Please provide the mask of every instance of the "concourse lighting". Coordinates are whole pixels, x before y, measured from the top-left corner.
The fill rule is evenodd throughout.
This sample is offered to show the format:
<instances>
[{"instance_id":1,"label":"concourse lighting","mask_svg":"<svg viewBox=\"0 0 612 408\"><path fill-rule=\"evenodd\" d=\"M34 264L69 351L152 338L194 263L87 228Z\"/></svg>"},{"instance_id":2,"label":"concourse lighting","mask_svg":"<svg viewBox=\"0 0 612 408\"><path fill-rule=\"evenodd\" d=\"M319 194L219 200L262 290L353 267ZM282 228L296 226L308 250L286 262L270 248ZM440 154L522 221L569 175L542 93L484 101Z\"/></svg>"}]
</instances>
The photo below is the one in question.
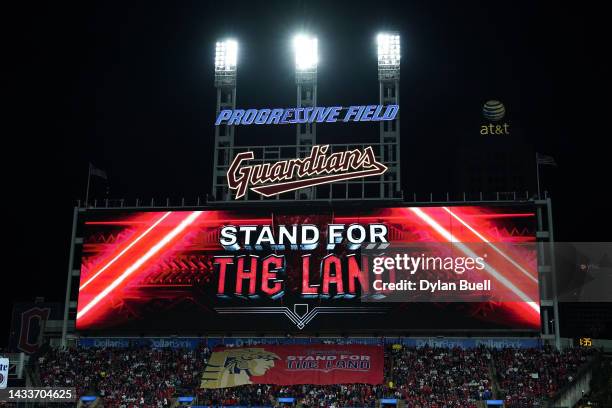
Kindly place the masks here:
<instances>
[{"instance_id":1,"label":"concourse lighting","mask_svg":"<svg viewBox=\"0 0 612 408\"><path fill-rule=\"evenodd\" d=\"M378 65L380 66L399 67L400 63L400 36L396 33L379 33L377 37L378 55Z\"/></svg>"},{"instance_id":2,"label":"concourse lighting","mask_svg":"<svg viewBox=\"0 0 612 408\"><path fill-rule=\"evenodd\" d=\"M237 61L238 44L236 40L230 39L225 40L216 42L215 55L215 71L220 71L229 72L236 71Z\"/></svg>"},{"instance_id":3,"label":"concourse lighting","mask_svg":"<svg viewBox=\"0 0 612 408\"><path fill-rule=\"evenodd\" d=\"M301 34L294 37L293 44L295 53L296 71L315 71L318 63L318 42L316 37L312 37L302 34Z\"/></svg>"}]
</instances>

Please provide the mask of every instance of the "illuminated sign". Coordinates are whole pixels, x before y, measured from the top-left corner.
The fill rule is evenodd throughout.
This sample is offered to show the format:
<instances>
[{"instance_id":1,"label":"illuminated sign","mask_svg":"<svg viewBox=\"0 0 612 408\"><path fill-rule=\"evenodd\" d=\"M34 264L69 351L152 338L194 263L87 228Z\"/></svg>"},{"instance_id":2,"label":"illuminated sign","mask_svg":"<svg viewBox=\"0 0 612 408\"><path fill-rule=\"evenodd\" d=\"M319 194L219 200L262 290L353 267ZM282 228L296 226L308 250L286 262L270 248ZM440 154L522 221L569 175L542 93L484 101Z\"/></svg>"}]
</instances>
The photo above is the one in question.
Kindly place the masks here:
<instances>
[{"instance_id":1,"label":"illuminated sign","mask_svg":"<svg viewBox=\"0 0 612 408\"><path fill-rule=\"evenodd\" d=\"M338 345L325 344L321 345L259 345L255 347L238 347L216 348L210 356L202 373L201 389L213 389L233 387L249 384L264 384L287 385L310 384L322 385L362 383L379 384L383 382L384 350L380 345Z\"/></svg>"},{"instance_id":2,"label":"illuminated sign","mask_svg":"<svg viewBox=\"0 0 612 408\"><path fill-rule=\"evenodd\" d=\"M309 155L305 157L279 161L275 163L267 163L251 165L243 165L243 163L254 159L254 152L244 152L236 154L227 172L228 187L236 192L235 199L245 196L248 189L266 197L313 186L363 177L383 175L388 168L377 160L371 146L362 150L356 149L337 152L328 155L329 145L313 146Z\"/></svg>"},{"instance_id":3,"label":"illuminated sign","mask_svg":"<svg viewBox=\"0 0 612 408\"><path fill-rule=\"evenodd\" d=\"M504 118L506 111L504 104L502 102L495 100L490 100L484 104L482 112L485 119L490 123L481 125L480 134L483 135L509 135L510 131L509 129L510 125L506 122L502 123L499 122Z\"/></svg>"},{"instance_id":4,"label":"illuminated sign","mask_svg":"<svg viewBox=\"0 0 612 408\"><path fill-rule=\"evenodd\" d=\"M579 339L579 344L581 347L585 347L589 348L593 346L593 343L591 338L584 337Z\"/></svg>"},{"instance_id":5,"label":"illuminated sign","mask_svg":"<svg viewBox=\"0 0 612 408\"><path fill-rule=\"evenodd\" d=\"M262 109L243 109L221 110L216 118L215 125L253 125L288 124L350 122L383 121L395 120L399 110L399 105L361 105L345 107L340 106L324 107L307 107Z\"/></svg>"},{"instance_id":6,"label":"illuminated sign","mask_svg":"<svg viewBox=\"0 0 612 408\"><path fill-rule=\"evenodd\" d=\"M76 324L77 330L87 333L182 333L241 332L303 330L310 332L348 330L374 331L448 328L472 330L509 328L537 331L540 323L535 236L535 213L527 206L505 207L460 206L454 207L373 207L362 204L354 207L319 205L296 207L269 204L264 208L217 209L185 211L89 211L84 221L82 258ZM472 285L484 279L491 283L485 288L461 288L462 280ZM377 289L380 282L388 284L388 288ZM390 288L392 283L406 288ZM409 314L419 319L406 319Z\"/></svg>"}]
</instances>

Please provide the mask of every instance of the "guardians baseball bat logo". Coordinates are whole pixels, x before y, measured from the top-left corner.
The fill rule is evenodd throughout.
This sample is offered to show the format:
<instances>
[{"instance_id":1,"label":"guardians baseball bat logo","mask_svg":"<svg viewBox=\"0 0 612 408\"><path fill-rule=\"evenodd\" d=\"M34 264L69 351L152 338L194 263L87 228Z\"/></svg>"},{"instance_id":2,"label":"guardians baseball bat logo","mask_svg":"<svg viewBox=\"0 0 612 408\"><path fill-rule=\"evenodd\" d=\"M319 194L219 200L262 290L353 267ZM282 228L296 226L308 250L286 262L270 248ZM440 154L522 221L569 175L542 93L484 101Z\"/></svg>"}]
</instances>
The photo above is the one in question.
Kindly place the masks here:
<instances>
[{"instance_id":1,"label":"guardians baseball bat logo","mask_svg":"<svg viewBox=\"0 0 612 408\"><path fill-rule=\"evenodd\" d=\"M254 152L244 152L236 154L227 173L228 187L236 192L235 199L243 197L248 189L266 197L272 196L308 187L340 181L364 177L384 175L388 168L377 160L374 154L373 148L369 146L362 150L357 149L338 152L328 155L329 145L318 145L313 147L309 155L305 157L278 161L274 163L267 163L251 165L243 165L243 163L254 159Z\"/></svg>"}]
</instances>

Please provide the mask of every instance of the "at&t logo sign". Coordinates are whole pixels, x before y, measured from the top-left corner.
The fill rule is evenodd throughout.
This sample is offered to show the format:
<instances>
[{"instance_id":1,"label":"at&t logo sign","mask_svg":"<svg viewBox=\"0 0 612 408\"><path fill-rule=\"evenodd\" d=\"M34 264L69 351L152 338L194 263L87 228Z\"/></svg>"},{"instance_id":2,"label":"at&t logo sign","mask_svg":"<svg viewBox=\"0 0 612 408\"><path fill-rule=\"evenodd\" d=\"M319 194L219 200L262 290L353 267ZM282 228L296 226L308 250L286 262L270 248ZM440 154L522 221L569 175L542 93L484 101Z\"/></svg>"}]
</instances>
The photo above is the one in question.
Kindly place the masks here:
<instances>
[{"instance_id":1,"label":"at&t logo sign","mask_svg":"<svg viewBox=\"0 0 612 408\"><path fill-rule=\"evenodd\" d=\"M485 103L482 110L483 116L490 123L481 125L480 134L483 135L509 135L510 131L509 129L510 125L506 122L502 123L501 122L504 117L506 112L505 107L500 101L494 100L490 100Z\"/></svg>"}]
</instances>

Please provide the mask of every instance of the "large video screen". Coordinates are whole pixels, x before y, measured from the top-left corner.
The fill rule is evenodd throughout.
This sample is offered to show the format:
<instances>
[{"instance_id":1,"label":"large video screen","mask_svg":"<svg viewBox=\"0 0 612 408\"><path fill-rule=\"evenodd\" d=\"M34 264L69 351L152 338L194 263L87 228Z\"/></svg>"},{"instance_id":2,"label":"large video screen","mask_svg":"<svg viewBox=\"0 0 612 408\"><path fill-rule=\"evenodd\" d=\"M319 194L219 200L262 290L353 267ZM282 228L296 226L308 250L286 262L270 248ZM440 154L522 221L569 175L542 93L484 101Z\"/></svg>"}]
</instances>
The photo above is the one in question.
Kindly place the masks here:
<instances>
[{"instance_id":1,"label":"large video screen","mask_svg":"<svg viewBox=\"0 0 612 408\"><path fill-rule=\"evenodd\" d=\"M83 222L83 247L76 327L83 334L160 334L197 335L239 333L293 333L300 334L339 333L404 334L416 331L440 332L462 330L490 331L505 330L531 331L540 329L540 313L535 236L536 222L534 209L528 205L500 206L405 207L386 208L276 205L264 208L242 207L196 211L88 211Z\"/></svg>"}]
</instances>

